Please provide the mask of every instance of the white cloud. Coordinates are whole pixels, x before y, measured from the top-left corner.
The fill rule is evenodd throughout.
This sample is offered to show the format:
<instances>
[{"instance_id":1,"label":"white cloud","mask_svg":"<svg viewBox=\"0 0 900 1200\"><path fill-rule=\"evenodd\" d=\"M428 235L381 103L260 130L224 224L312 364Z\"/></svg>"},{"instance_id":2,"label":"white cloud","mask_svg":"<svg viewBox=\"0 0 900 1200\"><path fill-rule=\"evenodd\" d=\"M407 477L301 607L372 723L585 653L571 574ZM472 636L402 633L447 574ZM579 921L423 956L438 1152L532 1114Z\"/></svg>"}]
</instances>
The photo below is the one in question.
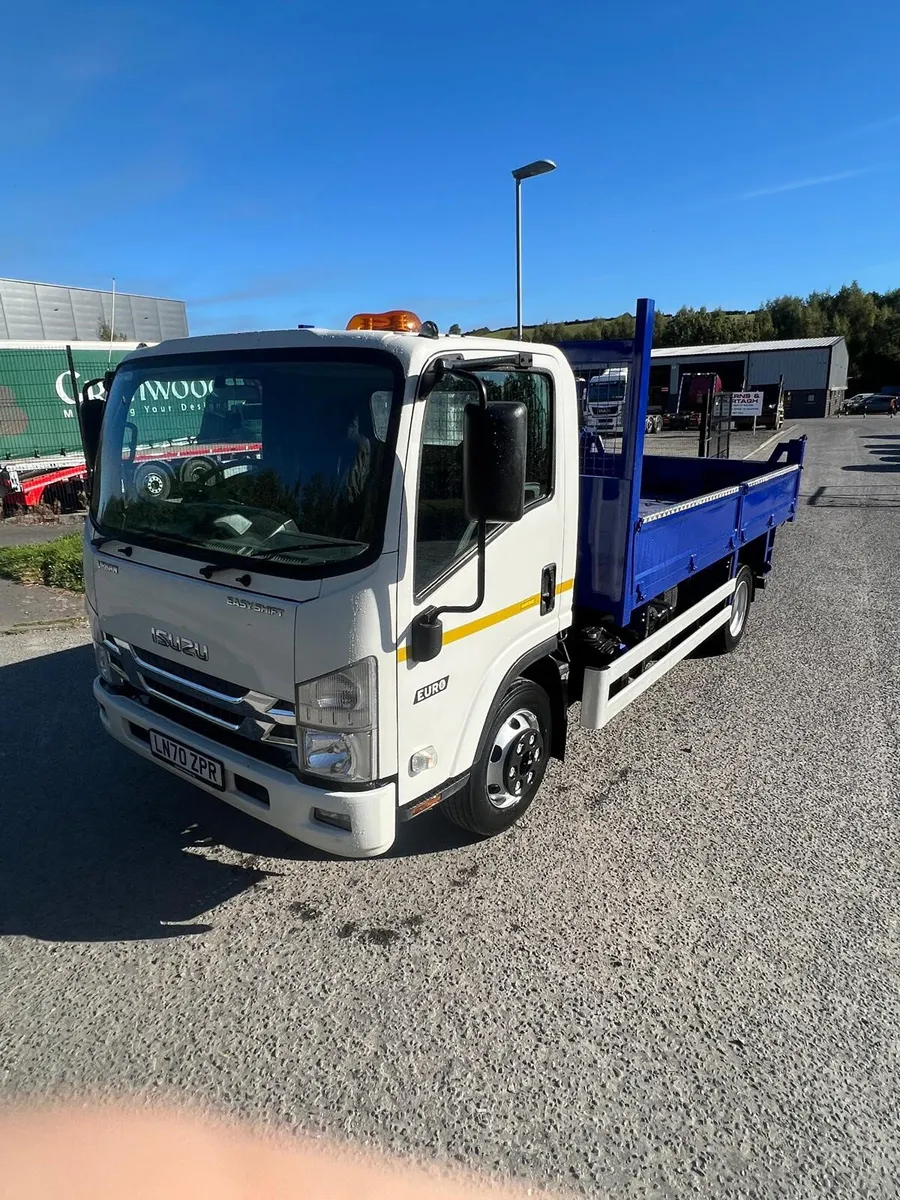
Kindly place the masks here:
<instances>
[{"instance_id":1,"label":"white cloud","mask_svg":"<svg viewBox=\"0 0 900 1200\"><path fill-rule=\"evenodd\" d=\"M879 167L866 167L846 171L773 185L744 193L739 197L746 200L774 195L828 184L858 177L880 169Z\"/></svg>"}]
</instances>

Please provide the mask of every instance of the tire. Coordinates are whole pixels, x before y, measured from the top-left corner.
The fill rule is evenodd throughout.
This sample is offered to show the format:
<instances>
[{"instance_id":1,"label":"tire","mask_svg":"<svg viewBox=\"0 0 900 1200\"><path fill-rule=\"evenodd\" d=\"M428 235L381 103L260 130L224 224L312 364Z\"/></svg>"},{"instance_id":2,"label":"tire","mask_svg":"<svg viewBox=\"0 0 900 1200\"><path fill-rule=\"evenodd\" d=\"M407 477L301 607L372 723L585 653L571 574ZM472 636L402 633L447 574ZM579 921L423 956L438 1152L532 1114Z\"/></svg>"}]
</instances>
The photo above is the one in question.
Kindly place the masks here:
<instances>
[{"instance_id":1,"label":"tire","mask_svg":"<svg viewBox=\"0 0 900 1200\"><path fill-rule=\"evenodd\" d=\"M713 654L722 654L734 652L746 632L747 621L754 593L754 584L753 573L747 565L741 565L736 575L736 586L731 605L732 616L728 623L719 628L708 641L707 646Z\"/></svg>"},{"instance_id":2,"label":"tire","mask_svg":"<svg viewBox=\"0 0 900 1200\"><path fill-rule=\"evenodd\" d=\"M212 483L219 473L220 468L213 459L202 456L197 456L185 460L181 467L179 478L182 483L186 485L196 484L201 485Z\"/></svg>"},{"instance_id":3,"label":"tire","mask_svg":"<svg viewBox=\"0 0 900 1200\"><path fill-rule=\"evenodd\" d=\"M174 480L173 472L166 462L145 462L138 465L134 473L132 485L133 490L140 500L163 501L171 494Z\"/></svg>"},{"instance_id":4,"label":"tire","mask_svg":"<svg viewBox=\"0 0 900 1200\"><path fill-rule=\"evenodd\" d=\"M546 770L552 738L552 715L550 701L545 691L532 681L518 678L490 718L484 751L473 767L466 787L446 800L441 807L449 820L470 832L486 837L506 831L527 811L540 787Z\"/></svg>"}]
</instances>

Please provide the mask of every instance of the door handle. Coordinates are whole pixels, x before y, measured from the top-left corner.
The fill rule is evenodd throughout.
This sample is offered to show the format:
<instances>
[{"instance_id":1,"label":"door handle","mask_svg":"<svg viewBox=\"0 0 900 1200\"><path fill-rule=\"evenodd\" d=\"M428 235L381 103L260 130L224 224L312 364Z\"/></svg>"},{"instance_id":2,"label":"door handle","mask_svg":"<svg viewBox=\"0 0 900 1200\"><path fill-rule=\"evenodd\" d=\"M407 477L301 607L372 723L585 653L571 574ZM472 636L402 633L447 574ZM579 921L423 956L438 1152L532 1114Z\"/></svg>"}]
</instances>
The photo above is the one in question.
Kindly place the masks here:
<instances>
[{"instance_id":1,"label":"door handle","mask_svg":"<svg viewBox=\"0 0 900 1200\"><path fill-rule=\"evenodd\" d=\"M545 615L555 609L556 595L556 563L543 567L541 579L540 602L540 616Z\"/></svg>"}]
</instances>

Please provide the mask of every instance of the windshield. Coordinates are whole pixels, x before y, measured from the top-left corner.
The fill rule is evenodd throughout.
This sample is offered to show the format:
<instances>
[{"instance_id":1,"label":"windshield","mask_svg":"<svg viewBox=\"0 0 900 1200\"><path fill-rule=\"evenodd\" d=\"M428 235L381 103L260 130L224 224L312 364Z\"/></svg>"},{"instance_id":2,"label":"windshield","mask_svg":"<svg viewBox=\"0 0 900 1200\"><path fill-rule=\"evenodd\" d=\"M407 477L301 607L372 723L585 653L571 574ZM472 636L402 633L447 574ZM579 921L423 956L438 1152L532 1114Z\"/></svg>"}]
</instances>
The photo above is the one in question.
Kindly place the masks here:
<instances>
[{"instance_id":1,"label":"windshield","mask_svg":"<svg viewBox=\"0 0 900 1200\"><path fill-rule=\"evenodd\" d=\"M403 391L399 364L389 355L377 352L279 352L149 358L125 365L116 373L105 415L98 477L91 505L100 534L145 542L209 561L253 560L255 568L282 574L327 573L356 568L380 552L391 472L390 419L394 399Z\"/></svg>"},{"instance_id":2,"label":"windshield","mask_svg":"<svg viewBox=\"0 0 900 1200\"><path fill-rule=\"evenodd\" d=\"M588 401L593 402L617 402L624 399L628 377L623 373L614 374L610 372L593 377L588 383Z\"/></svg>"}]
</instances>

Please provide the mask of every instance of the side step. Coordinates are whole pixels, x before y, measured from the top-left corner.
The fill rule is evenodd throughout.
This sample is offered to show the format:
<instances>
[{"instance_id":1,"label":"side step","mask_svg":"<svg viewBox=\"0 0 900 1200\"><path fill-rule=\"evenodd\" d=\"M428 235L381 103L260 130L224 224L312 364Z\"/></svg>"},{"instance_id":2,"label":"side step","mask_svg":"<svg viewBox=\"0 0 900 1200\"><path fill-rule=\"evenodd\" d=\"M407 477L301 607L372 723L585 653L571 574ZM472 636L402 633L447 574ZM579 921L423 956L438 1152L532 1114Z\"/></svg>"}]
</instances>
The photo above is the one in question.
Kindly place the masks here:
<instances>
[{"instance_id":1,"label":"side step","mask_svg":"<svg viewBox=\"0 0 900 1200\"><path fill-rule=\"evenodd\" d=\"M730 605L716 613L640 675L611 697L611 686L633 670L684 630L732 595L737 581L732 578L605 668L585 668L581 712L581 725L588 729L600 729L721 627L731 619Z\"/></svg>"}]
</instances>

